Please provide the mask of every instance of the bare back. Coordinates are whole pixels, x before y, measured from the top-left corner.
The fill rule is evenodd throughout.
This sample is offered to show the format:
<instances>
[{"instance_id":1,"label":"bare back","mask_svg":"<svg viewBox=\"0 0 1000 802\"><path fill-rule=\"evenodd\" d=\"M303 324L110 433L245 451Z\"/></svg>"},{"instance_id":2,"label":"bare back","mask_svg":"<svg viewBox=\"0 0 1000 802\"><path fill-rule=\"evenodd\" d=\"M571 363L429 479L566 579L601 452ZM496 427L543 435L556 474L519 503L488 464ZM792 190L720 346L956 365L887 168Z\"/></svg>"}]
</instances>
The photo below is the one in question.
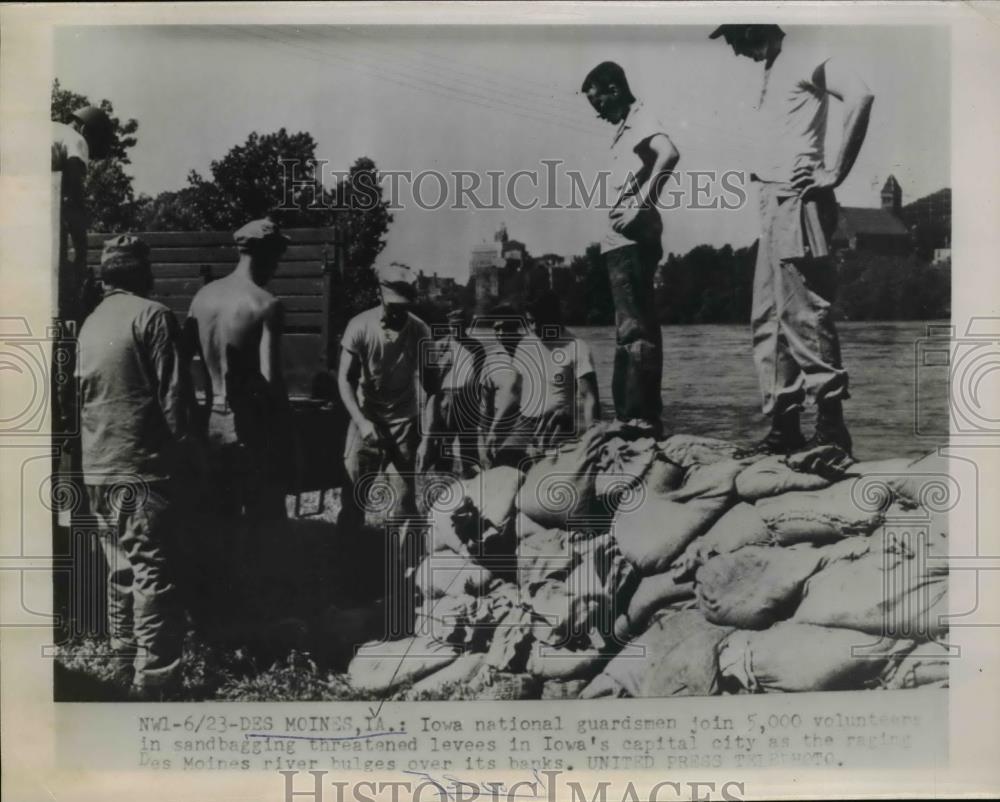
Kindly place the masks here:
<instances>
[{"instance_id":1,"label":"bare back","mask_svg":"<svg viewBox=\"0 0 1000 802\"><path fill-rule=\"evenodd\" d=\"M202 288L195 296L188 315L195 320L201 353L210 381L214 403L219 404L226 399L226 376L230 369L229 361L232 356L239 356L241 367L257 369L271 382L281 377L274 375L275 364L260 354L267 349L264 339L270 334L280 334L280 329L274 332L275 324L280 325L278 300L270 293L238 273L233 273Z\"/></svg>"}]
</instances>

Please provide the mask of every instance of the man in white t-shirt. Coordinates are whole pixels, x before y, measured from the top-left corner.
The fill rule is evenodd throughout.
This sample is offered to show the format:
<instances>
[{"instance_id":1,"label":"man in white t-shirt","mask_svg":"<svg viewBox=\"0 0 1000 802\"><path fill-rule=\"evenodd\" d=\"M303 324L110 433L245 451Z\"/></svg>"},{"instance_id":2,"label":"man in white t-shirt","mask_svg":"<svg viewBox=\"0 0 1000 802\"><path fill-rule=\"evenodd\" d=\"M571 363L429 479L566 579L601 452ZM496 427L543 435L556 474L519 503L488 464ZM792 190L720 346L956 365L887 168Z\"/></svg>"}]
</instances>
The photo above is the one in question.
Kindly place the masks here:
<instances>
[{"instance_id":1,"label":"man in white t-shirt","mask_svg":"<svg viewBox=\"0 0 1000 802\"><path fill-rule=\"evenodd\" d=\"M611 61L600 63L586 76L581 89L600 118L616 127L607 159L612 179L612 203L608 224L601 241L601 249L607 268L615 309L617 345L611 391L618 420L643 420L659 432L662 425L661 387L663 366L662 333L654 303L653 277L662 254L662 223L657 203L663 186L680 158L663 125L631 91L622 67Z\"/></svg>"},{"instance_id":2,"label":"man in white t-shirt","mask_svg":"<svg viewBox=\"0 0 1000 802\"><path fill-rule=\"evenodd\" d=\"M721 25L709 38L723 37L735 54L764 64L754 117L752 178L760 189L761 234L755 271L752 313L753 347L765 414L771 418L770 432L751 451L783 454L804 447L832 444L851 452L851 439L843 419L842 400L848 398L848 376L841 363L839 340L830 310L836 292L836 267L828 255L828 242L836 226L838 214L834 190L847 178L865 139L873 98L871 91L847 64L814 51L784 44L785 33L776 25ZM830 97L844 104L843 133L838 150L831 160L825 150ZM818 410L816 432L806 443L799 428L799 413L807 397L815 401Z\"/></svg>"},{"instance_id":3,"label":"man in white t-shirt","mask_svg":"<svg viewBox=\"0 0 1000 802\"><path fill-rule=\"evenodd\" d=\"M600 416L597 380L589 348L584 341L569 334L562 325L559 298L554 292L546 291L528 305L526 315L529 331L519 344L513 358L513 365L519 375L519 402L520 414L519 433L530 454L557 444L562 439L572 438L592 425Z\"/></svg>"},{"instance_id":4,"label":"man in white t-shirt","mask_svg":"<svg viewBox=\"0 0 1000 802\"><path fill-rule=\"evenodd\" d=\"M342 338L338 380L340 394L351 420L346 438L344 454L346 477L342 490L342 510L338 520L338 532L347 546L359 532L367 505L388 501L387 515L408 518L416 514L414 477L418 448L422 448L418 422L418 376L428 394L435 392L434 371L421 369L422 355L432 340L430 327L410 311L416 292L416 278L407 266L393 263L378 270L381 295L380 305L359 314L349 322ZM384 475L388 485L383 491L372 487L380 475Z\"/></svg>"}]
</instances>

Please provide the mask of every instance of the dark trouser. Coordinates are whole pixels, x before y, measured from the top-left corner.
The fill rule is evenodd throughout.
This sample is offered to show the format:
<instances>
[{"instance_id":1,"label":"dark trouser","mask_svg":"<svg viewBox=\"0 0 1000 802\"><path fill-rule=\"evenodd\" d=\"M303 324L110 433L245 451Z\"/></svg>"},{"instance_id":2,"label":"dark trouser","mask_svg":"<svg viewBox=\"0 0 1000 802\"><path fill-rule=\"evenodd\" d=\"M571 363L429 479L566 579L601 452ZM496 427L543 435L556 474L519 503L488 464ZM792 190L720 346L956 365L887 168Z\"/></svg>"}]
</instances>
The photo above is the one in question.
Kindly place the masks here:
<instances>
[{"instance_id":1,"label":"dark trouser","mask_svg":"<svg viewBox=\"0 0 1000 802\"><path fill-rule=\"evenodd\" d=\"M175 678L180 665L183 623L177 590L170 575L169 554L176 532L168 482L128 483L86 486L90 508L98 520L100 540L109 566L108 591L108 617L112 647L123 654L134 655L134 685L146 688L161 687Z\"/></svg>"},{"instance_id":2,"label":"dark trouser","mask_svg":"<svg viewBox=\"0 0 1000 802\"><path fill-rule=\"evenodd\" d=\"M617 347L615 354L612 388L616 417L623 421L638 419L651 423L659 432L662 412L661 388L663 367L662 332L656 313L653 278L663 251L658 241L626 246L607 252L605 258L615 309Z\"/></svg>"},{"instance_id":3,"label":"dark trouser","mask_svg":"<svg viewBox=\"0 0 1000 802\"><path fill-rule=\"evenodd\" d=\"M278 460L269 458L261 449L248 446L237 440L235 415L231 410L218 408L211 411L208 428L208 455L211 479L207 502L215 514L231 519L243 517L251 521L280 520L286 517L284 482L276 470Z\"/></svg>"}]
</instances>

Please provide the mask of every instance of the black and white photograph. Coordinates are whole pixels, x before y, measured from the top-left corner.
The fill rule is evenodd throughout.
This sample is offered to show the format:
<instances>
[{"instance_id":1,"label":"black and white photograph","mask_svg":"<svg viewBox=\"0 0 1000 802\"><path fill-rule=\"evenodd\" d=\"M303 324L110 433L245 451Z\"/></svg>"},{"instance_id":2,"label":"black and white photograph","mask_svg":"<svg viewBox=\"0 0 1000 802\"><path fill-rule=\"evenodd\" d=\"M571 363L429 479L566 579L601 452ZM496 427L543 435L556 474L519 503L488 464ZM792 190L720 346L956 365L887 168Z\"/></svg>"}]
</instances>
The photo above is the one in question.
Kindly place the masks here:
<instances>
[{"instance_id":1,"label":"black and white photograph","mask_svg":"<svg viewBox=\"0 0 1000 802\"><path fill-rule=\"evenodd\" d=\"M54 538L80 559L55 593L66 623L55 667L57 700L577 699L948 686L947 567L932 560L947 553L946 373L913 378L913 344L950 324L949 46L945 29L726 24L659 29L369 28L246 26L67 28L56 32L52 169L60 194L57 313L67 357L60 365Z\"/></svg>"},{"instance_id":2,"label":"black and white photograph","mask_svg":"<svg viewBox=\"0 0 1000 802\"><path fill-rule=\"evenodd\" d=\"M438 799L700 799L696 780L712 780L711 799L896 793L868 770L924 771L908 793L967 795L996 775L957 772L957 761L991 763L955 745L958 709L996 666L995 486L1000 315L995 274L996 97L983 66L997 58L998 4L870 4L809 15L803 3L679 4L287 4L287 17L264 5L96 4L92 20L72 8L33 29L28 8L0 10L7 60L0 60L4 146L0 148L0 268L6 275L0 344L5 681L37 685L59 779L44 798L98 798L65 793L71 772L111 765L107 800L167 776L193 800L197 774L261 776L260 799L375 802L346 777L398 777ZM672 796L605 789L610 777L678 785ZM4 743L17 743L12 690L7 684ZM998 700L982 694L982 717Z\"/></svg>"}]
</instances>

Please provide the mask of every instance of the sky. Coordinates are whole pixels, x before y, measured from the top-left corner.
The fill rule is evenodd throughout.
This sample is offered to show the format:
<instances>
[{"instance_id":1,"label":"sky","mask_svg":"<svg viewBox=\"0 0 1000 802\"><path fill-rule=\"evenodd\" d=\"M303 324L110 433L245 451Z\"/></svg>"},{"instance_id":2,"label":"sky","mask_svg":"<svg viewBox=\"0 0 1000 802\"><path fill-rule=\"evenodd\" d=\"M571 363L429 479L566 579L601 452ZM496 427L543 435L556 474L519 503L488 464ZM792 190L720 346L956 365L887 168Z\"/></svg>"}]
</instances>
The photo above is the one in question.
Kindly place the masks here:
<instances>
[{"instance_id":1,"label":"sky","mask_svg":"<svg viewBox=\"0 0 1000 802\"><path fill-rule=\"evenodd\" d=\"M656 112L681 155L681 171L738 169L745 137L737 110L758 94L763 67L735 57L721 41L709 41L707 26L535 26L528 27L134 26L61 28L56 37L54 74L66 89L113 102L117 115L139 120L138 143L131 152L135 190L150 194L182 188L191 169L207 174L210 163L255 132L308 131L317 142L317 157L344 171L360 156L369 156L383 170L486 172L546 171L543 160L555 160L586 177L606 167L613 127L596 117L579 90L584 75L598 62L611 59L623 65L635 95ZM892 173L902 186L904 203L950 185L950 83L948 34L946 28L869 26L787 27L785 44L822 59L833 56L852 66L876 96L869 133L853 171L837 194L842 205L878 206L881 184ZM599 209L417 209L405 187L380 261L399 260L425 272L467 280L470 249L491 238L501 223L533 253L580 254L603 234L607 213ZM673 209L664 213L664 249L681 254L700 243L748 245L757 237L757 214L752 202L737 210ZM830 147L835 148L841 121L832 103ZM435 201L439 185L431 179L421 185L426 200ZM521 198L531 196L527 182L521 181ZM545 200L545 179L536 195ZM689 176L674 186L690 187Z\"/></svg>"}]
</instances>

